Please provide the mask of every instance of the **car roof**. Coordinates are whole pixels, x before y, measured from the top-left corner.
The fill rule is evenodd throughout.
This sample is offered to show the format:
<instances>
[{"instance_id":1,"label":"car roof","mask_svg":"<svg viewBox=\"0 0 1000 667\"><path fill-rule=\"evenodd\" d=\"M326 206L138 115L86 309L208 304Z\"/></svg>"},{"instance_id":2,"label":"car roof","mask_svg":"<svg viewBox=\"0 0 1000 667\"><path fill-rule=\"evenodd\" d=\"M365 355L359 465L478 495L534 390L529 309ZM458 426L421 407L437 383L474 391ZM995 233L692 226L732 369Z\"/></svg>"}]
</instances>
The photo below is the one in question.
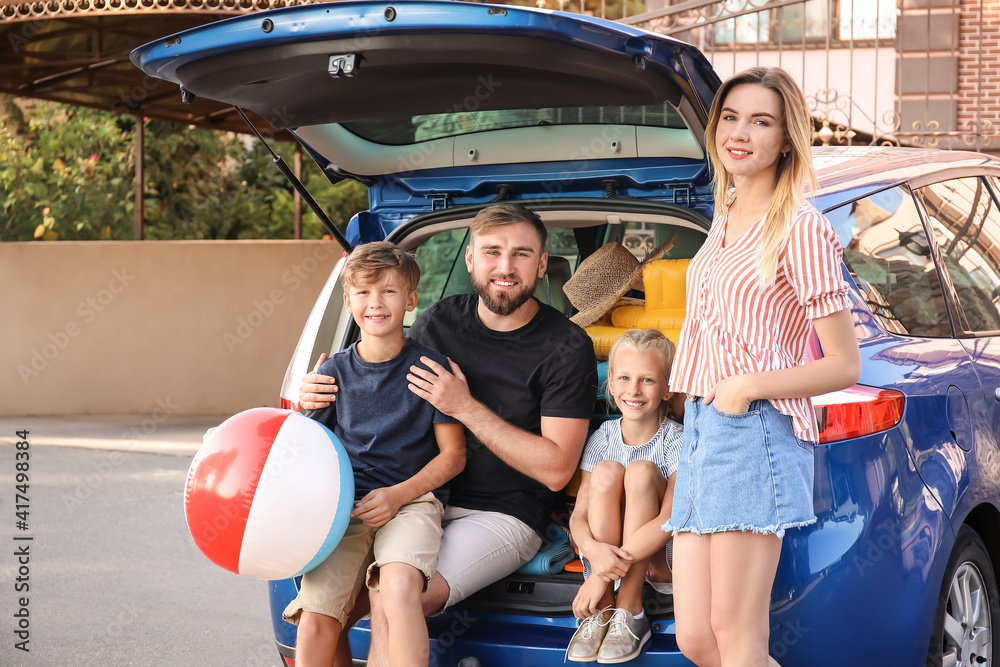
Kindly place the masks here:
<instances>
[{"instance_id":1,"label":"car roof","mask_svg":"<svg viewBox=\"0 0 1000 667\"><path fill-rule=\"evenodd\" d=\"M819 187L814 198L822 209L853 198L859 190L871 192L937 173L950 172L955 174L980 172L986 169L1000 169L1000 161L986 154L967 151L948 151L936 149L887 146L833 147L813 147L813 162L817 172Z\"/></svg>"}]
</instances>

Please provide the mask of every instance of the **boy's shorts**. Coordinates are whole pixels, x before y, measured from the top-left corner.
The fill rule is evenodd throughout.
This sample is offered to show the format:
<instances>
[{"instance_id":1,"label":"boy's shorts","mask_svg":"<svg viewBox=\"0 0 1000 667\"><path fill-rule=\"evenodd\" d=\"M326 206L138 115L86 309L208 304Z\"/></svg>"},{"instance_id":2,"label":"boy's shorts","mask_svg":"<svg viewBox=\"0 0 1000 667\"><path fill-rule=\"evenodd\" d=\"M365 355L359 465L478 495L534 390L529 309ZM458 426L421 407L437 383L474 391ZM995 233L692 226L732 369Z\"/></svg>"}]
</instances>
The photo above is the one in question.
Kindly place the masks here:
<instances>
[{"instance_id":1,"label":"boy's shorts","mask_svg":"<svg viewBox=\"0 0 1000 667\"><path fill-rule=\"evenodd\" d=\"M343 625L354 606L362 583L373 589L378 590L378 568L388 563L406 563L421 571L425 578L424 587L436 570L442 534L441 522L444 511L441 502L431 493L427 493L402 506L391 520L378 529L370 528L359 520L351 519L344 536L329 557L302 577L299 594L283 611L284 620L297 625L302 611L314 612L335 618Z\"/></svg>"}]
</instances>

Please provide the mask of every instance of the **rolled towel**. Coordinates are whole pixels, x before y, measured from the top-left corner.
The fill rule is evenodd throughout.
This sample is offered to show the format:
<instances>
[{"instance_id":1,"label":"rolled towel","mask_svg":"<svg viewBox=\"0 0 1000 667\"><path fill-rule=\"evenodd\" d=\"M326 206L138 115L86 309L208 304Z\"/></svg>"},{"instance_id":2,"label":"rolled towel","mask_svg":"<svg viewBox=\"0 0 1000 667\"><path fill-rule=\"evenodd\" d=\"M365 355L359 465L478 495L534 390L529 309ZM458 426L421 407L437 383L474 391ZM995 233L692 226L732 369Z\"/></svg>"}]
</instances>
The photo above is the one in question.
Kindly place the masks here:
<instances>
[{"instance_id":1,"label":"rolled towel","mask_svg":"<svg viewBox=\"0 0 1000 667\"><path fill-rule=\"evenodd\" d=\"M539 550L533 558L518 569L516 573L537 575L554 574L561 572L566 564L576 557L570 545L569 539L564 530L555 524L551 524L546 531L546 535Z\"/></svg>"}]
</instances>

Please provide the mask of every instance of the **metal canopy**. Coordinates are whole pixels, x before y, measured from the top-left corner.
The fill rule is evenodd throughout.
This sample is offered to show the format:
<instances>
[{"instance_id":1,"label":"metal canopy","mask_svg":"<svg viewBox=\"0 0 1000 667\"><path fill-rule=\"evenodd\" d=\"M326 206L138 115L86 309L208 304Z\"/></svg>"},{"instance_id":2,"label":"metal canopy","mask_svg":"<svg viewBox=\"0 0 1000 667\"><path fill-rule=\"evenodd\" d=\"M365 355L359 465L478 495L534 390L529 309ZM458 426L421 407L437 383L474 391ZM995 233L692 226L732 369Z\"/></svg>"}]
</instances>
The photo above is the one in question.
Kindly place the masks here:
<instances>
[{"instance_id":1,"label":"metal canopy","mask_svg":"<svg viewBox=\"0 0 1000 667\"><path fill-rule=\"evenodd\" d=\"M310 4L308 0L6 0L0 6L0 92L102 109L110 112L138 115L219 130L248 132L246 125L233 108L210 100L196 98L191 105L182 103L178 85L145 75L130 62L129 53L136 47L161 37L231 16L296 4ZM266 135L289 140L287 133L276 133L266 121L252 115L253 122Z\"/></svg>"}]
</instances>

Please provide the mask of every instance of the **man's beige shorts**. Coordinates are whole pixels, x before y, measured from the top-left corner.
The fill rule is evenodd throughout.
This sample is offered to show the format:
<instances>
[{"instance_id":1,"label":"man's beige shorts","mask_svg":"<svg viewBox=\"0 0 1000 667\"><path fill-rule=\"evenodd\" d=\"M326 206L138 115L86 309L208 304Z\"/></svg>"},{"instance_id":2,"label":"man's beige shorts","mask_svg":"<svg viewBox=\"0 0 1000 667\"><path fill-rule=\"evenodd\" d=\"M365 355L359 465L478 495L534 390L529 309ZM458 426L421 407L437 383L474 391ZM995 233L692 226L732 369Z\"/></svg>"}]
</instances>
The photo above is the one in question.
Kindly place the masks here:
<instances>
[{"instance_id":1,"label":"man's beige shorts","mask_svg":"<svg viewBox=\"0 0 1000 667\"><path fill-rule=\"evenodd\" d=\"M444 510L439 500L428 492L400 508L390 521L378 529L373 529L356 519L351 520L344 536L329 557L302 577L299 594L284 610L283 618L297 625L302 610L327 615L344 624L355 603L362 584L378 590L378 568L388 563L406 563L421 571L427 583L436 570L442 534L441 522Z\"/></svg>"}]
</instances>

